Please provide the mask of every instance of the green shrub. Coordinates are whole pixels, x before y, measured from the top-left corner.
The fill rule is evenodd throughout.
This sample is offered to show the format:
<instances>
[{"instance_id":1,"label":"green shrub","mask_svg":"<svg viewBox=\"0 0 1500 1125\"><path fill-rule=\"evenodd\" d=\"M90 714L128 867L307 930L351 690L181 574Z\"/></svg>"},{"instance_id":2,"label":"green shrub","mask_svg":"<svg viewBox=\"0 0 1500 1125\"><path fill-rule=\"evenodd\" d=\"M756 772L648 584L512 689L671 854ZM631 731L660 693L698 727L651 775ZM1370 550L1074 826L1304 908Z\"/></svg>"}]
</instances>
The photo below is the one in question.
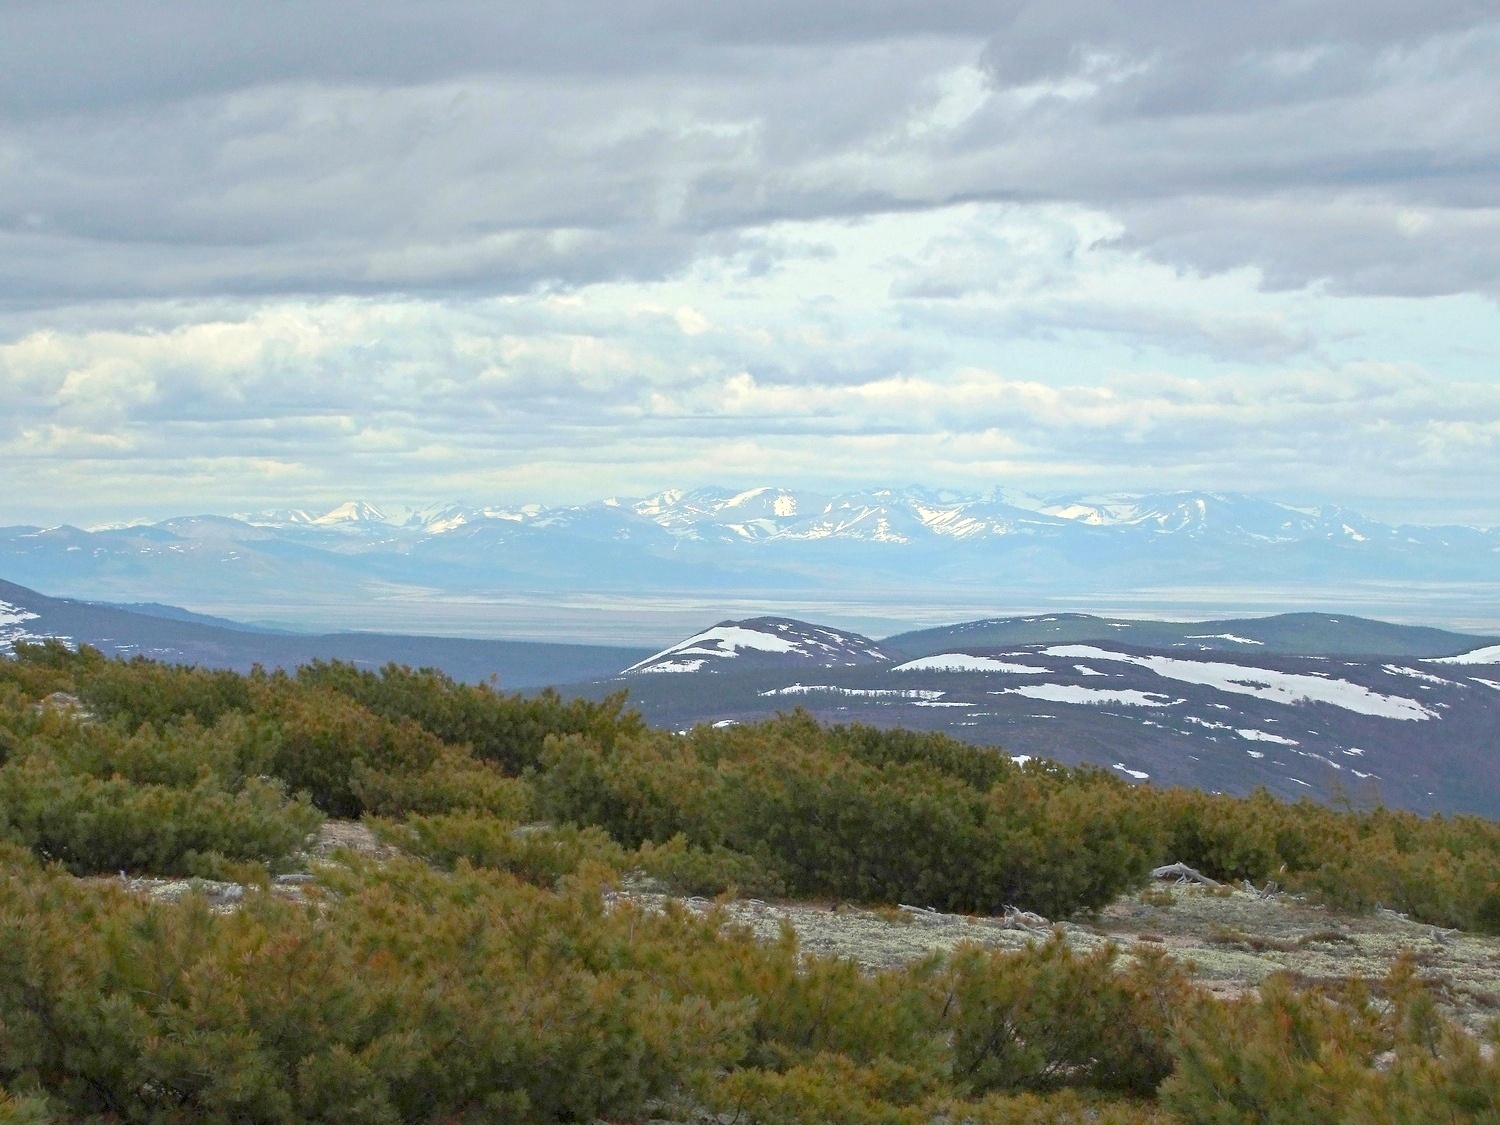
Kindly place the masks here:
<instances>
[{"instance_id":1,"label":"green shrub","mask_svg":"<svg viewBox=\"0 0 1500 1125\"><path fill-rule=\"evenodd\" d=\"M1470 816L1425 816L1380 808L1366 811L1338 810L1309 801L1283 803L1261 790L1245 800L1184 790L1142 791L1141 801L1155 804L1165 830L1160 854L1164 861L1182 861L1218 879L1276 880L1285 889L1308 892L1338 909L1364 910L1380 904L1429 923L1491 933L1500 932L1500 824Z\"/></svg>"},{"instance_id":2,"label":"green shrub","mask_svg":"<svg viewBox=\"0 0 1500 1125\"><path fill-rule=\"evenodd\" d=\"M78 697L95 714L104 719L118 719L131 729L145 722L161 727L190 716L203 726L212 726L229 711L249 711L252 707L252 680L233 671L169 665L139 657L129 660L99 660L79 656L74 662L73 675Z\"/></svg>"},{"instance_id":3,"label":"green shrub","mask_svg":"<svg viewBox=\"0 0 1500 1125\"><path fill-rule=\"evenodd\" d=\"M685 837L680 834L660 845L645 841L634 855L634 864L646 874L658 880L673 894L714 896L733 889L742 896L776 897L784 893L785 887L779 875L752 857L720 846L704 849L688 844Z\"/></svg>"},{"instance_id":4,"label":"green shrub","mask_svg":"<svg viewBox=\"0 0 1500 1125\"><path fill-rule=\"evenodd\" d=\"M759 1125L809 1125L816 1122L831 1125L928 1125L934 1115L919 1103L926 1091L923 1083L906 1068L887 1062L862 1067L841 1056L831 1055L781 1070L737 1069L722 1077L704 1096L709 1108L727 1116L742 1117Z\"/></svg>"},{"instance_id":5,"label":"green shrub","mask_svg":"<svg viewBox=\"0 0 1500 1125\"><path fill-rule=\"evenodd\" d=\"M316 831L323 818L304 801L288 799L280 783L249 778L237 792L228 791L210 775L187 787L134 784L122 778L103 779L67 773L43 757L10 762L0 770L0 831L44 859L55 860L77 874L124 871L164 875L208 875L216 865L215 857L280 865Z\"/></svg>"},{"instance_id":6,"label":"green shrub","mask_svg":"<svg viewBox=\"0 0 1500 1125\"><path fill-rule=\"evenodd\" d=\"M1107 944L1085 956L1076 955L1060 933L1019 953L990 953L970 948L956 956L952 972L954 1079L975 1093L1074 1086L1150 1095L1173 1068L1171 1029L1176 1013L1193 994L1181 970L1159 952L1143 950L1123 972L1115 970L1116 948Z\"/></svg>"},{"instance_id":7,"label":"green shrub","mask_svg":"<svg viewBox=\"0 0 1500 1125\"><path fill-rule=\"evenodd\" d=\"M632 1116L650 1097L671 1094L696 1076L723 1068L742 1050L743 1006L717 1007L674 990L636 951L673 948L709 957L719 941L710 929L687 919L603 911L596 888L563 895L528 888L503 875L466 870L443 876L411 862L395 862L383 871L331 875L337 894L315 910L253 895L235 915L215 916L201 899L165 907L14 864L0 884L0 1075L8 1088L42 1091L67 1120L97 1115L132 1121L332 1119L367 1122L456 1119L544 1122Z\"/></svg>"},{"instance_id":8,"label":"green shrub","mask_svg":"<svg viewBox=\"0 0 1500 1125\"><path fill-rule=\"evenodd\" d=\"M0 1125L48 1125L56 1119L46 1099L32 1096L15 1096L0 1088Z\"/></svg>"},{"instance_id":9,"label":"green shrub","mask_svg":"<svg viewBox=\"0 0 1500 1125\"><path fill-rule=\"evenodd\" d=\"M1440 1017L1434 999L1417 981L1410 961L1397 965L1383 985L1387 1002L1378 1005L1364 986L1357 983L1332 993L1297 988L1286 976L1272 976L1257 994L1225 1005L1201 1004L1179 1029L1178 1067L1161 1089L1163 1105L1191 1120L1224 1125L1269 1121L1417 1123L1500 1119L1500 1062L1495 1058L1493 1032L1488 1058L1474 1038Z\"/></svg>"},{"instance_id":10,"label":"green shrub","mask_svg":"<svg viewBox=\"0 0 1500 1125\"><path fill-rule=\"evenodd\" d=\"M628 847L664 843L679 835L694 849L727 849L750 857L779 875L791 893L997 913L1013 903L1057 918L1100 908L1122 890L1141 882L1158 849L1156 828L1129 788L1095 771L1020 771L1007 763L987 789L977 789L962 776L970 771L928 764L898 735L889 754L878 753L884 734L853 728L823 736L819 727L796 717L726 730L696 729L687 738L655 733L619 740L611 750L578 735L549 740L536 781L539 807L550 819L600 825ZM857 737L862 748L857 759L837 749Z\"/></svg>"},{"instance_id":11,"label":"green shrub","mask_svg":"<svg viewBox=\"0 0 1500 1125\"><path fill-rule=\"evenodd\" d=\"M92 669L102 668L107 662L101 651L83 644L74 649L54 638L38 642L17 641L9 657L0 661L0 681L15 688L32 701L39 700L55 692L77 693L76 677Z\"/></svg>"},{"instance_id":12,"label":"green shrub","mask_svg":"<svg viewBox=\"0 0 1500 1125\"><path fill-rule=\"evenodd\" d=\"M135 784L189 787L209 777L236 791L248 778L263 776L273 771L279 736L275 725L237 713L224 714L212 727L202 728L192 717L161 730L147 723L132 731L123 724L82 721L62 710L0 709L0 735L5 741L7 761L22 758L44 758L66 772L102 779L119 778Z\"/></svg>"},{"instance_id":13,"label":"green shrub","mask_svg":"<svg viewBox=\"0 0 1500 1125\"><path fill-rule=\"evenodd\" d=\"M460 684L436 669L416 669L389 663L377 674L348 663L316 661L297 670L298 683L339 692L374 713L393 721L410 720L449 744L470 746L478 758L498 765L511 774L537 765L548 735L579 734L610 747L619 736L639 733L645 728L638 714L624 711L624 693L617 693L598 703L580 698L565 700L550 688L530 697L503 694L486 685Z\"/></svg>"},{"instance_id":14,"label":"green shrub","mask_svg":"<svg viewBox=\"0 0 1500 1125\"><path fill-rule=\"evenodd\" d=\"M376 822L382 838L451 871L462 860L476 867L504 871L539 886L552 886L565 876L578 872L587 863L618 873L627 866L627 852L600 829L565 826L520 825L481 814L463 813L444 816L409 816L404 823Z\"/></svg>"},{"instance_id":15,"label":"green shrub","mask_svg":"<svg viewBox=\"0 0 1500 1125\"><path fill-rule=\"evenodd\" d=\"M278 674L257 688L257 712L268 716L277 726L278 740L271 770L294 791L306 791L316 806L333 816L356 817L366 808L356 789L363 782L373 783L380 775L423 774L444 757L445 747L439 740L409 721L396 723L373 714L339 693L324 689L302 689Z\"/></svg>"},{"instance_id":16,"label":"green shrub","mask_svg":"<svg viewBox=\"0 0 1500 1125\"><path fill-rule=\"evenodd\" d=\"M365 813L388 816L471 812L518 822L529 820L535 802L532 788L524 779L507 776L491 763L476 761L461 749L445 747L431 764L413 773L397 769L380 770L359 766L353 771L349 790Z\"/></svg>"}]
</instances>

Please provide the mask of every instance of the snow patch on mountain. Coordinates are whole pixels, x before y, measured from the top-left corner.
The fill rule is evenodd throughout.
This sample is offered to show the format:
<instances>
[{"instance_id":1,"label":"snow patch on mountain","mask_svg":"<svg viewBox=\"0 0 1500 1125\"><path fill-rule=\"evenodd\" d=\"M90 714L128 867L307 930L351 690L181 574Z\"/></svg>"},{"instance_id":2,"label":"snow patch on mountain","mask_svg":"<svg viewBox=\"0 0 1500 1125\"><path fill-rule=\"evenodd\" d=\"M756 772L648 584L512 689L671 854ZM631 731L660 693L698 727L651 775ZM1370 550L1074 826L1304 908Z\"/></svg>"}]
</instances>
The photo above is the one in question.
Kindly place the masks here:
<instances>
[{"instance_id":1,"label":"snow patch on mountain","mask_svg":"<svg viewBox=\"0 0 1500 1125\"><path fill-rule=\"evenodd\" d=\"M1047 674L1049 668L1011 663L988 657L957 653L948 653L919 658L894 667L891 671L900 672L926 671L933 672L986 672L1020 674Z\"/></svg>"},{"instance_id":2,"label":"snow patch on mountain","mask_svg":"<svg viewBox=\"0 0 1500 1125\"><path fill-rule=\"evenodd\" d=\"M1438 718L1438 714L1414 700L1399 696L1383 695L1361 685L1335 678L1226 663L1114 652L1089 645L1062 645L1044 649L1045 655L1076 659L1090 659L1135 664L1165 678L1211 687L1227 692L1249 695L1288 705L1306 702L1321 702L1359 713L1400 720L1424 720Z\"/></svg>"},{"instance_id":3,"label":"snow patch on mountain","mask_svg":"<svg viewBox=\"0 0 1500 1125\"><path fill-rule=\"evenodd\" d=\"M1097 689L1074 685L1050 684L1037 684L989 692L993 695L1014 694L1037 700L1085 705L1113 704L1143 707L1167 707L1182 703L1181 699L1174 700L1167 696L1130 689Z\"/></svg>"},{"instance_id":4,"label":"snow patch on mountain","mask_svg":"<svg viewBox=\"0 0 1500 1125\"><path fill-rule=\"evenodd\" d=\"M1471 651L1467 653L1449 657L1430 658L1425 662L1432 663L1468 665L1489 665L1500 664L1500 645L1493 645Z\"/></svg>"},{"instance_id":5,"label":"snow patch on mountain","mask_svg":"<svg viewBox=\"0 0 1500 1125\"><path fill-rule=\"evenodd\" d=\"M1389 674L1415 679L1437 685L1451 685L1454 681L1449 680L1412 668L1390 664L1382 665L1383 670Z\"/></svg>"},{"instance_id":6,"label":"snow patch on mountain","mask_svg":"<svg viewBox=\"0 0 1500 1125\"><path fill-rule=\"evenodd\" d=\"M1301 744L1296 740L1277 735L1254 728L1242 728L1235 731L1242 738L1246 740L1268 742L1288 746L1297 746Z\"/></svg>"},{"instance_id":7,"label":"snow patch on mountain","mask_svg":"<svg viewBox=\"0 0 1500 1125\"><path fill-rule=\"evenodd\" d=\"M728 660L824 667L846 667L888 662L890 658L870 638L794 620L778 618L758 618L741 621L727 621L696 634L622 671L623 676L665 671L676 672L712 671Z\"/></svg>"},{"instance_id":8,"label":"snow patch on mountain","mask_svg":"<svg viewBox=\"0 0 1500 1125\"><path fill-rule=\"evenodd\" d=\"M760 697L770 697L792 695L829 694L860 698L912 700L924 700L929 701L941 699L946 693L942 690L922 689L867 689L815 684L806 685L798 683L784 687L757 692Z\"/></svg>"},{"instance_id":9,"label":"snow patch on mountain","mask_svg":"<svg viewBox=\"0 0 1500 1125\"><path fill-rule=\"evenodd\" d=\"M25 608L0 600L0 652L9 652L17 642L45 639L30 632L23 627L25 622L37 620L39 615Z\"/></svg>"}]
</instances>

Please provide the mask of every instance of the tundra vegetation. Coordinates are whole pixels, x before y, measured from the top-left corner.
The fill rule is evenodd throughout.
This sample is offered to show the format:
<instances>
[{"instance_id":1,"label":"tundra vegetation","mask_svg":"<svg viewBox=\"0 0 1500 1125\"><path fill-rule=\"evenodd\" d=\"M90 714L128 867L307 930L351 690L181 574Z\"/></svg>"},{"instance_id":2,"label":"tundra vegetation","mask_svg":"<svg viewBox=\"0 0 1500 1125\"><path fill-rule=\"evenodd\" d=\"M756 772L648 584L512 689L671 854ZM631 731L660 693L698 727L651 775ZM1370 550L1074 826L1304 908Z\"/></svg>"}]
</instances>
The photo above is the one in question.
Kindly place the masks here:
<instances>
[{"instance_id":1,"label":"tundra vegetation","mask_svg":"<svg viewBox=\"0 0 1500 1125\"><path fill-rule=\"evenodd\" d=\"M680 896L738 892L827 902L912 903L981 915L1014 906L1055 919L1086 917L1144 884L1153 865L1180 860L1217 879L1278 883L1348 911L1382 905L1441 926L1500 933L1500 827L1490 822L1130 786L1098 770L1025 763L939 735L822 726L796 713L756 725L675 735L646 728L619 696L597 704L545 693L528 699L392 665L376 673L337 663L248 676L104 657L50 643L19 646L0 674L0 1121L586 1121L723 1117L742 1122L1436 1122L1500 1117L1500 1030L1480 1039L1449 1022L1409 961L1382 978L1329 989L1278 976L1237 999L1214 999L1163 951L1074 950L1057 934L1011 953L970 946L885 971L801 952L790 929L768 943L712 911L651 907L609 891L643 874ZM307 841L326 817L365 819L394 850L381 860L346 854L296 898L273 893L275 876L307 868ZM134 895L120 873L231 879L252 889L230 910L197 893L169 903Z\"/></svg>"}]
</instances>

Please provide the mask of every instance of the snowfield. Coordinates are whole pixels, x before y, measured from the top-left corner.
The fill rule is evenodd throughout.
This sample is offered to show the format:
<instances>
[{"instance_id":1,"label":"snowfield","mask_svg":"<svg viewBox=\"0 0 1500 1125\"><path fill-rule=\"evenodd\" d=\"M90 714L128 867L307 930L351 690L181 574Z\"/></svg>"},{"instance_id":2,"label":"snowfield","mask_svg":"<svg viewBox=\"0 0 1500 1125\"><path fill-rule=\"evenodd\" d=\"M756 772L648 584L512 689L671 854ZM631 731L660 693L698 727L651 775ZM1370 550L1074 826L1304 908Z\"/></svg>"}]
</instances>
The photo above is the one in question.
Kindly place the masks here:
<instances>
[{"instance_id":1,"label":"snowfield","mask_svg":"<svg viewBox=\"0 0 1500 1125\"><path fill-rule=\"evenodd\" d=\"M0 652L8 652L17 642L39 640L44 638L32 634L23 627L24 623L38 618L38 614L4 601L0 601Z\"/></svg>"},{"instance_id":2,"label":"snowfield","mask_svg":"<svg viewBox=\"0 0 1500 1125\"><path fill-rule=\"evenodd\" d=\"M1494 645L1474 650L1470 652L1451 657L1429 658L1426 663L1458 664L1464 665L1475 664L1500 664L1500 645Z\"/></svg>"},{"instance_id":3,"label":"snowfield","mask_svg":"<svg viewBox=\"0 0 1500 1125\"><path fill-rule=\"evenodd\" d=\"M1132 664L1149 670L1164 678L1211 687L1222 691L1253 696L1287 705L1309 702L1325 703L1358 713L1399 720L1414 721L1438 718L1437 713L1414 700L1399 696L1383 695L1363 686L1339 679L1212 661L1196 661L1164 656L1138 655L1114 652L1089 645L1062 645L1044 649L1044 655L1076 659L1102 660Z\"/></svg>"},{"instance_id":4,"label":"snowfield","mask_svg":"<svg viewBox=\"0 0 1500 1125\"><path fill-rule=\"evenodd\" d=\"M1185 701L1172 699L1166 696L1129 689L1110 690L1089 688L1075 685L1042 684L992 691L989 695L1014 694L1038 700L1086 705L1114 704L1145 707L1161 707L1174 706Z\"/></svg>"},{"instance_id":5,"label":"snowfield","mask_svg":"<svg viewBox=\"0 0 1500 1125\"><path fill-rule=\"evenodd\" d=\"M931 671L938 672L987 672L1021 674L1048 674L1048 668L1004 662L990 657L976 656L960 653L950 653L919 658L894 667L893 672Z\"/></svg>"},{"instance_id":6,"label":"snowfield","mask_svg":"<svg viewBox=\"0 0 1500 1125\"><path fill-rule=\"evenodd\" d=\"M764 618L738 622L724 622L700 632L625 669L620 675L635 675L661 671L672 672L712 671L715 662L734 659L747 652L789 657L827 667L887 662L890 658L866 638L800 622Z\"/></svg>"}]
</instances>

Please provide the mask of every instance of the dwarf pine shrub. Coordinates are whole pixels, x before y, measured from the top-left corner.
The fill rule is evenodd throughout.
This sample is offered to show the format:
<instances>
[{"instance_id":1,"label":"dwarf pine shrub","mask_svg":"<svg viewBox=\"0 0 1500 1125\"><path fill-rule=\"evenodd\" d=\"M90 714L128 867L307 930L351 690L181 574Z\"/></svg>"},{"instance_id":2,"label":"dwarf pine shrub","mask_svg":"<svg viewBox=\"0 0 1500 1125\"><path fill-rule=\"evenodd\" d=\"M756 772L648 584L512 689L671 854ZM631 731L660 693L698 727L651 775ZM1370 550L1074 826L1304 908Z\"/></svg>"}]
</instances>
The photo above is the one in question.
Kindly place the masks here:
<instances>
[{"instance_id":1,"label":"dwarf pine shrub","mask_svg":"<svg viewBox=\"0 0 1500 1125\"><path fill-rule=\"evenodd\" d=\"M1143 951L1124 971L1116 970L1117 949L1108 944L1080 957L1059 933L1019 954L988 954L972 948L957 955L952 971L954 1078L974 1093L1019 1089L1044 1090L1073 1086L1150 1095L1173 1068L1172 1029L1180 1009L1194 995L1181 969L1158 951Z\"/></svg>"},{"instance_id":2,"label":"dwarf pine shrub","mask_svg":"<svg viewBox=\"0 0 1500 1125\"><path fill-rule=\"evenodd\" d=\"M1268 978L1256 995L1225 1004L1203 1003L1179 1026L1176 1070L1161 1087L1163 1105L1190 1120L1226 1125L1264 1121L1410 1123L1500 1120L1500 1066L1494 1050L1498 1036L1492 1029L1487 1052L1475 1038L1441 1018L1434 998L1418 981L1411 961L1399 962L1374 994L1363 982L1330 991L1297 988L1285 975Z\"/></svg>"},{"instance_id":3,"label":"dwarf pine shrub","mask_svg":"<svg viewBox=\"0 0 1500 1125\"><path fill-rule=\"evenodd\" d=\"M934 906L943 909L996 913L1010 903L1058 917L1099 908L1124 889L1141 882L1157 850L1156 829L1128 787L1096 771L1023 770L1007 762L986 772L942 741L926 740L917 746L943 754L913 754L899 735L891 754L877 753L880 732L833 730L825 738L816 724L798 718L726 730L696 729L686 737L654 732L617 741L611 750L579 735L550 739L536 781L540 809L552 819L600 825L628 846L665 842L679 835L692 847L729 849L776 871L792 893ZM853 741L863 748L857 757L841 749ZM969 782L976 775L987 783L982 789Z\"/></svg>"},{"instance_id":4,"label":"dwarf pine shrub","mask_svg":"<svg viewBox=\"0 0 1500 1125\"><path fill-rule=\"evenodd\" d=\"M621 735L640 733L645 728L638 714L625 711L623 691L598 702L578 698L566 700L550 688L534 696L506 695L487 685L460 684L440 671L388 664L377 674L348 663L315 661L297 670L298 684L339 692L370 711L393 721L410 720L446 743L469 746L477 757L515 774L538 763L548 735L580 734L608 747Z\"/></svg>"}]
</instances>

